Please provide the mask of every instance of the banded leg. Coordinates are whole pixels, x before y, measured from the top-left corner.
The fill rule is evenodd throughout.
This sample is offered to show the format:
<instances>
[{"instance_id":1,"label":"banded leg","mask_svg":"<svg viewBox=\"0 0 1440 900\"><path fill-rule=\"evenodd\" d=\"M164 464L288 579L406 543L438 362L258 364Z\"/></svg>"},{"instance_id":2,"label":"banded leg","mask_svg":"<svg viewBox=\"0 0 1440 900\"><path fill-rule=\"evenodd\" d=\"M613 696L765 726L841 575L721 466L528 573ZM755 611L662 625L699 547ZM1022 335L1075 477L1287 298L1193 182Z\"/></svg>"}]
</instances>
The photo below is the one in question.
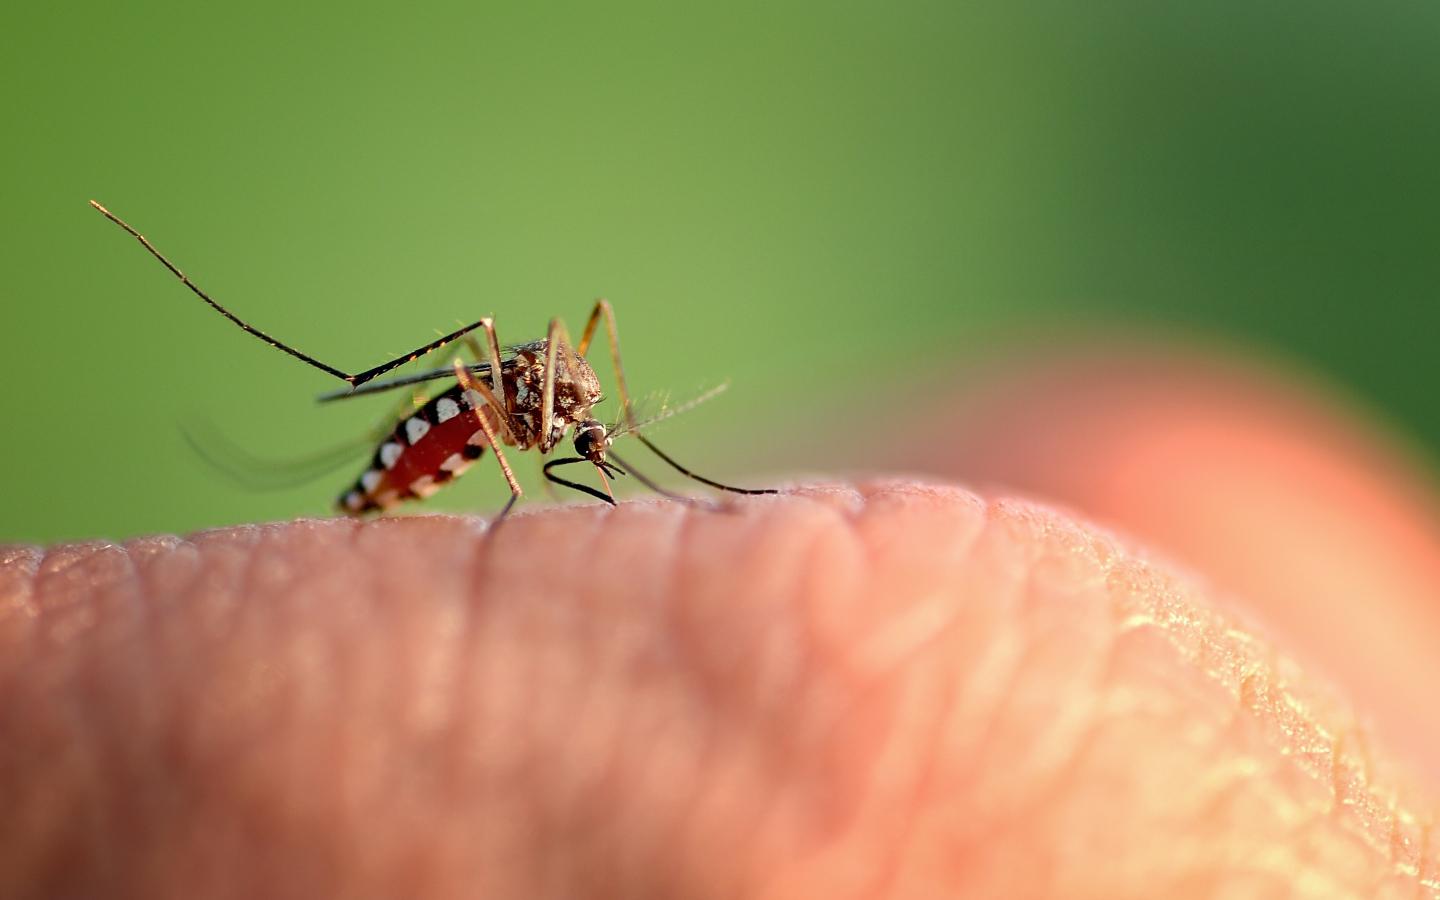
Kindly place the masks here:
<instances>
[{"instance_id":1,"label":"banded leg","mask_svg":"<svg viewBox=\"0 0 1440 900\"><path fill-rule=\"evenodd\" d=\"M509 513L523 492L503 452L497 435L483 409L477 406L473 412L487 439L511 491L511 496L494 520L494 524L498 525ZM454 363L455 377L463 389L474 391L486 397L487 403L494 403L494 395L480 382L474 378L461 360L456 359ZM502 416L507 416L504 406L491 405Z\"/></svg>"},{"instance_id":2,"label":"banded leg","mask_svg":"<svg viewBox=\"0 0 1440 900\"><path fill-rule=\"evenodd\" d=\"M193 293L217 312L248 333L269 345L321 371L346 382L353 388L362 385L376 377L415 360L467 334L482 325L485 320L464 327L389 361L359 373L350 374L306 354L242 320L234 313L213 299L158 250L145 236L96 201L91 200L90 204L104 216L133 237Z\"/></svg>"},{"instance_id":3,"label":"banded leg","mask_svg":"<svg viewBox=\"0 0 1440 900\"><path fill-rule=\"evenodd\" d=\"M603 316L608 335L618 391L623 409L625 424L638 440L671 467L684 476L717 489L733 493L752 495L779 493L774 489L747 489L724 484L694 473L663 452L643 434L635 420L624 376L613 307L606 299L597 300L583 332L577 350L582 356L586 355L599 322Z\"/></svg>"}]
</instances>

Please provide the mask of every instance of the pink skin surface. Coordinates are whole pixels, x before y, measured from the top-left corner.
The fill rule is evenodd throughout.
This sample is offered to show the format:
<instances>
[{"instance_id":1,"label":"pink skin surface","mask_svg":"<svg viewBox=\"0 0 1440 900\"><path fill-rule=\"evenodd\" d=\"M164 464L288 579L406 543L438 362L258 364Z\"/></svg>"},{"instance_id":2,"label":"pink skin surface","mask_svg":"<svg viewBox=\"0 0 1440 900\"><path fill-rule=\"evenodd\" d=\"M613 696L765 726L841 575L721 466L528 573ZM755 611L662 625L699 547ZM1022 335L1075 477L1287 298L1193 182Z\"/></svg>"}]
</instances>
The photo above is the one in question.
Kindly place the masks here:
<instances>
[{"instance_id":1,"label":"pink skin surface","mask_svg":"<svg viewBox=\"0 0 1440 900\"><path fill-rule=\"evenodd\" d=\"M953 396L939 437L917 441L889 455L905 468L964 476L974 484L994 483L1065 505L1128 533L1200 573L1221 601L1250 618L1294 654L1339 681L1381 735L1440 789L1440 715L1433 715L1432 687L1440 678L1440 494L1412 455L1355 412L1305 384L1253 365L1222 364L1195 352L1118 345L1082 353L1021 357Z\"/></svg>"},{"instance_id":2,"label":"pink skin surface","mask_svg":"<svg viewBox=\"0 0 1440 900\"><path fill-rule=\"evenodd\" d=\"M661 501L526 511L491 538L477 519L433 517L248 526L179 537L0 551L0 897L991 897L1430 896L1440 875L1429 804L1434 721L1424 698L1435 668L1424 652L1434 614L1435 521L1396 460L1329 413L1285 394L1223 389L1223 378L1201 372L1182 405L1190 439L1167 438L1165 405L1116 394L1106 371L1056 369L1060 381L994 382L998 406L957 399L945 454L904 463L977 480L1000 479L1120 526L1124 539L1040 504L913 481L810 485L713 512ZM1063 383L1069 402L1044 407Z\"/></svg>"}]
</instances>

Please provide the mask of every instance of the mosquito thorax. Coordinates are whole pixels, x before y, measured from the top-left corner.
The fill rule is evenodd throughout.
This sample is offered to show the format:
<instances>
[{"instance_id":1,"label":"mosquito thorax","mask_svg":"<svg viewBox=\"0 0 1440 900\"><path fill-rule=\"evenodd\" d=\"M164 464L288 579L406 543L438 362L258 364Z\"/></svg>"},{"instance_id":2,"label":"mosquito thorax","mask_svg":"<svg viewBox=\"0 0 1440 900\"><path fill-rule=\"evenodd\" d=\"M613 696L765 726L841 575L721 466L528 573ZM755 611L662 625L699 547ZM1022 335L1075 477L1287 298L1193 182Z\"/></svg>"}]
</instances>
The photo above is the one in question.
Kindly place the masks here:
<instances>
[{"instance_id":1,"label":"mosquito thorax","mask_svg":"<svg viewBox=\"0 0 1440 900\"><path fill-rule=\"evenodd\" d=\"M598 465L605 462L605 452L609 442L605 426L597 420L588 419L576 424L574 435L574 449L578 455Z\"/></svg>"},{"instance_id":2,"label":"mosquito thorax","mask_svg":"<svg viewBox=\"0 0 1440 900\"><path fill-rule=\"evenodd\" d=\"M548 434L542 434L544 386L546 379L548 341L537 341L516 349L512 365L506 375L507 393L513 392L512 423L522 448L537 446L544 452L548 452L562 439L565 429L588 418L589 409L601 398L599 379L584 357L557 354L553 384L553 399L551 429Z\"/></svg>"}]
</instances>

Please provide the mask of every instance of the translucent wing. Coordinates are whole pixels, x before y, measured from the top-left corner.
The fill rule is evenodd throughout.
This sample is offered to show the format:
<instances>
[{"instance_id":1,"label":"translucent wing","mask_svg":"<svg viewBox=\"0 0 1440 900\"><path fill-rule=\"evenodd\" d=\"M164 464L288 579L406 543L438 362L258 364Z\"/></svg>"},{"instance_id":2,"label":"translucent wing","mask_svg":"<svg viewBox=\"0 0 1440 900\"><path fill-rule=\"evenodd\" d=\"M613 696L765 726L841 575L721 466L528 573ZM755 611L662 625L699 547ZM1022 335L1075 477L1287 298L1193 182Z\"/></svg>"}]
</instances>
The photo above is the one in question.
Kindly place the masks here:
<instances>
[{"instance_id":1,"label":"translucent wing","mask_svg":"<svg viewBox=\"0 0 1440 900\"><path fill-rule=\"evenodd\" d=\"M672 404L666 394L651 395L632 405L633 424L621 420L607 428L607 436L613 440L649 427L689 411L723 393L730 386L728 382L723 382L691 399L678 404Z\"/></svg>"},{"instance_id":2,"label":"translucent wing","mask_svg":"<svg viewBox=\"0 0 1440 900\"><path fill-rule=\"evenodd\" d=\"M303 457L283 460L256 455L221 434L213 424L202 420L197 424L182 426L182 436L192 449L205 463L241 486L254 491L277 491L296 487L313 481L356 459L375 445L377 439L373 432Z\"/></svg>"}]
</instances>

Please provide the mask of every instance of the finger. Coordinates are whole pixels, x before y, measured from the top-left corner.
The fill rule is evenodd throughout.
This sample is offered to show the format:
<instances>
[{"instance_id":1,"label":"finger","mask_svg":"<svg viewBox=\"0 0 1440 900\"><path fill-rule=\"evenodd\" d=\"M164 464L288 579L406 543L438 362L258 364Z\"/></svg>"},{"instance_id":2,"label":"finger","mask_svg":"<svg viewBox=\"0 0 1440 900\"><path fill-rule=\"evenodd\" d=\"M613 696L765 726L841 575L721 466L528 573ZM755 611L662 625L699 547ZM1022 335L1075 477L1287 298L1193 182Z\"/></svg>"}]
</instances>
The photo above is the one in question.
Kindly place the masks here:
<instances>
[{"instance_id":1,"label":"finger","mask_svg":"<svg viewBox=\"0 0 1440 900\"><path fill-rule=\"evenodd\" d=\"M1238 630L1196 589L1094 532L1042 509L934 487L894 484L808 489L717 516L662 502L517 516L491 541L474 521L444 518L306 522L111 545L9 550L0 580L0 774L0 896L521 896L727 897L1211 895L1224 890L1273 893L1295 882L1339 894L1415 890L1437 865L1409 796L1391 792L1381 753L1262 644Z\"/></svg>"},{"instance_id":2,"label":"finger","mask_svg":"<svg viewBox=\"0 0 1440 900\"><path fill-rule=\"evenodd\" d=\"M1220 362L1170 347L1111 347L1041 360L1022 354L1012 365L973 380L927 439L897 450L914 469L988 482L1055 499L1135 534L1194 568L1345 686L1388 736L1440 779L1440 718L1415 712L1433 706L1430 688L1440 677L1440 502L1413 455L1325 390L1256 366Z\"/></svg>"}]
</instances>

